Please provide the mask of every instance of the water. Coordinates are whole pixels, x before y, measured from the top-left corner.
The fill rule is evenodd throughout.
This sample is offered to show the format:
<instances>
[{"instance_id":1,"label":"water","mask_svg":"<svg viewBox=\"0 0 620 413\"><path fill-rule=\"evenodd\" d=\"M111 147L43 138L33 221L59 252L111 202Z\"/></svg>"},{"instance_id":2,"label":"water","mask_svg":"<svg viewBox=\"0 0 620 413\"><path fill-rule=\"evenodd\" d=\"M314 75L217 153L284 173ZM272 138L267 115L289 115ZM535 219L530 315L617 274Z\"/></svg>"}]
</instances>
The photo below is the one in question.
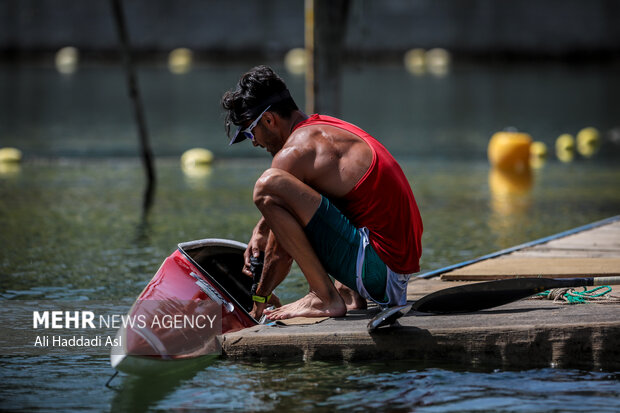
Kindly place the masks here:
<instances>
[{"instance_id":1,"label":"water","mask_svg":"<svg viewBox=\"0 0 620 413\"><path fill-rule=\"evenodd\" d=\"M349 66L343 73L342 118L361 126L401 157L485 159L486 144L493 133L508 127L515 127L546 143L552 151L556 137L563 133L576 134L582 127L595 126L604 133L619 126L617 98L620 93L619 64L592 64L567 65L544 63L478 64L465 62L455 65L444 78L433 75L412 76L401 65ZM0 83L3 93L0 103L0 146L18 146L29 156L136 156L137 138L123 72L119 66L84 66L72 75L59 75L54 69L23 65L0 66ZM205 64L182 76L170 74L165 67L147 66L140 69L139 80L154 152L159 156L177 156L193 146L206 146L220 156L257 156L257 151L249 145L227 147L219 101L224 91L233 87L239 77L251 64ZM282 75L300 106L305 101L303 77L290 75L277 63L274 68ZM620 154L619 146L609 144L602 148L600 156L609 158Z\"/></svg>"},{"instance_id":2,"label":"water","mask_svg":"<svg viewBox=\"0 0 620 413\"><path fill-rule=\"evenodd\" d=\"M1 406L6 409L79 411L83 410L142 411L199 410L228 411L421 411L425 412L502 411L572 412L581 411L616 412L620 395L617 373L553 369L549 368L523 371L462 371L450 366L430 367L413 362L350 364L344 365L318 362L302 363L276 363L264 364L223 361L185 374L154 378L123 377L112 382L112 389L103 386L110 372L105 359L75 356L68 359L41 358L3 359L2 372L5 381L0 391Z\"/></svg>"},{"instance_id":3,"label":"water","mask_svg":"<svg viewBox=\"0 0 620 413\"><path fill-rule=\"evenodd\" d=\"M141 210L144 177L136 153L136 136L119 69L86 66L69 78L44 67L0 67L0 84L6 92L0 102L0 146L18 146L27 155L22 167L0 171L0 299L115 300L131 303L178 242L208 237L247 240L259 213L250 202L253 183L270 160L246 144L227 149L217 103L222 91L233 85L244 66L201 66L186 76L172 76L162 67L144 67L140 73L157 162L158 183L154 206L146 217ZM423 272L582 225L620 213L618 147L606 140L596 156L566 164L551 158L543 168L514 184L492 176L486 161L486 144L492 132L512 124L552 146L555 135L593 125L605 132L618 125L611 108L620 86L612 67L585 66L569 68L557 65L504 67L458 65L447 77L413 77L395 65L347 68L343 116L379 136L400 162L414 189L425 223ZM112 372L106 356L4 356L0 358L0 408L14 410L166 410L184 408L255 411L273 410L506 411L617 411L620 395L618 372L591 372L548 368L528 371L462 370L459 366L423 365L415 362L348 364L317 363L235 363L223 360L178 376L147 380L123 376L114 380L115 391L102 386ZM182 151L193 146L209 146L219 159L211 168L184 173L177 160ZM295 267L278 291L286 302L300 297L307 288L301 272ZM303 100L303 80L287 75L291 90Z\"/></svg>"}]
</instances>

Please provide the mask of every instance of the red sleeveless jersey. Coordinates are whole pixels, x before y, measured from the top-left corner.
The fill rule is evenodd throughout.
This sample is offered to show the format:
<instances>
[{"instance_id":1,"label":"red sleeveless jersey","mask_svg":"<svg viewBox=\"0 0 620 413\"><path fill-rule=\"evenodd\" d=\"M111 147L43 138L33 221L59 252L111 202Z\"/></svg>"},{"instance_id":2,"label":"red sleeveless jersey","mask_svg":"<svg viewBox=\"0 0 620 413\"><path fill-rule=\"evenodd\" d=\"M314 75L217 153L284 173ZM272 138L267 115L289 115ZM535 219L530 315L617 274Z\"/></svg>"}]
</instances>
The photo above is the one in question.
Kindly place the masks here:
<instances>
[{"instance_id":1,"label":"red sleeveless jersey","mask_svg":"<svg viewBox=\"0 0 620 413\"><path fill-rule=\"evenodd\" d=\"M316 114L296 125L295 129L313 125L328 125L348 131L364 140L372 148L373 156L369 169L351 191L341 199L330 199L357 228L367 227L369 231L370 242L379 256L392 271L403 274L408 274L420 271L419 261L422 251L421 241L423 226L418 207L408 181L397 162L384 146L366 132L356 126L336 118Z\"/></svg>"}]
</instances>

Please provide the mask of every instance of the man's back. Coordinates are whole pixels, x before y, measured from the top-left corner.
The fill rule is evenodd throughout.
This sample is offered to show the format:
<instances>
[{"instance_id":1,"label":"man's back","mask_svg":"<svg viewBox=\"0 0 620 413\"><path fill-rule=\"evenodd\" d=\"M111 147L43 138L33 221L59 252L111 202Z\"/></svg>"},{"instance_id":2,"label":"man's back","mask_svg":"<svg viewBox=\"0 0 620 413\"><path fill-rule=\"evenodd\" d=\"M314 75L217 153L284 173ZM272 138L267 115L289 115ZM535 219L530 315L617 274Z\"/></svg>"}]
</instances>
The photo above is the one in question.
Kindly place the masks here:
<instances>
[{"instance_id":1,"label":"man's back","mask_svg":"<svg viewBox=\"0 0 620 413\"><path fill-rule=\"evenodd\" d=\"M273 166L277 168L281 160L277 159L282 153L284 159L298 169L290 170L283 167L332 201L357 228L367 227L370 232L370 242L381 257L394 271L405 274L419 271L419 260L421 253L422 220L408 181L399 165L383 145L363 130L339 119L321 115L314 115L298 125L274 160Z\"/></svg>"}]
</instances>

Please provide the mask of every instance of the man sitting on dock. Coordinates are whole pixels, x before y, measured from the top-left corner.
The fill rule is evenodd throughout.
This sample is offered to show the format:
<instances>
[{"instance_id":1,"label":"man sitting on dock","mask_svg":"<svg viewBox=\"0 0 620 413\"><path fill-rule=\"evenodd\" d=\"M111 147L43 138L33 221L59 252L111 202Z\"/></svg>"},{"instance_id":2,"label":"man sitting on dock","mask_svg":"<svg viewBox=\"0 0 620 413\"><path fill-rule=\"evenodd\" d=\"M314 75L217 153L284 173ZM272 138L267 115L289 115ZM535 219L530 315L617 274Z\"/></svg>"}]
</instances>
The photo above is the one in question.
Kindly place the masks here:
<instances>
[{"instance_id":1,"label":"man sitting on dock","mask_svg":"<svg viewBox=\"0 0 620 413\"><path fill-rule=\"evenodd\" d=\"M315 114L309 117L299 110L283 81L268 66L257 66L243 75L234 90L226 92L221 101L226 112L226 129L230 137L232 124L238 127L229 144L248 139L255 145L265 149L274 157L271 165L256 182L254 189L254 202L263 215L254 229L246 251L244 272L251 276L251 258L265 252L263 274L254 295L253 317L258 318L264 313L273 320L297 317L344 316L348 309L366 308L366 300L371 300L384 307L405 304L407 283L411 274L418 271L421 252L422 222L416 202L406 177L390 153L375 139L358 127L333 117ZM296 261L308 282L310 291L306 296L290 304L279 306L279 301L272 292L290 272L292 260ZM264 308L270 303L280 307L270 310ZM328 274L336 278L334 284Z\"/></svg>"}]
</instances>

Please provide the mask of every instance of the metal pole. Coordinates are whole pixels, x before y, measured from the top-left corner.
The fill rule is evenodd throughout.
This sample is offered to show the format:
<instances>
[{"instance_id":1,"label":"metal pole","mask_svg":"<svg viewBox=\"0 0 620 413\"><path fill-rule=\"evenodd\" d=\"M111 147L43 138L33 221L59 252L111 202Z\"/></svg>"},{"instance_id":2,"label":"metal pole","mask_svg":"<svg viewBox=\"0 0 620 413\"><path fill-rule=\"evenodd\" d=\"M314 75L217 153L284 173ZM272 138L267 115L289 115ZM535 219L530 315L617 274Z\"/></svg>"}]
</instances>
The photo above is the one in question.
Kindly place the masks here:
<instances>
[{"instance_id":1,"label":"metal pole","mask_svg":"<svg viewBox=\"0 0 620 413\"><path fill-rule=\"evenodd\" d=\"M306 113L310 114L315 113L315 92L314 61L314 0L305 0L305 46L307 59L306 64L305 92L306 94L305 109Z\"/></svg>"},{"instance_id":2,"label":"metal pole","mask_svg":"<svg viewBox=\"0 0 620 413\"><path fill-rule=\"evenodd\" d=\"M312 69L307 80L307 92L312 99L311 112L318 112L331 115L340 116L341 108L341 95L342 57L347 24L350 0L313 0L306 3L306 36L311 39L311 51L310 58Z\"/></svg>"}]
</instances>

